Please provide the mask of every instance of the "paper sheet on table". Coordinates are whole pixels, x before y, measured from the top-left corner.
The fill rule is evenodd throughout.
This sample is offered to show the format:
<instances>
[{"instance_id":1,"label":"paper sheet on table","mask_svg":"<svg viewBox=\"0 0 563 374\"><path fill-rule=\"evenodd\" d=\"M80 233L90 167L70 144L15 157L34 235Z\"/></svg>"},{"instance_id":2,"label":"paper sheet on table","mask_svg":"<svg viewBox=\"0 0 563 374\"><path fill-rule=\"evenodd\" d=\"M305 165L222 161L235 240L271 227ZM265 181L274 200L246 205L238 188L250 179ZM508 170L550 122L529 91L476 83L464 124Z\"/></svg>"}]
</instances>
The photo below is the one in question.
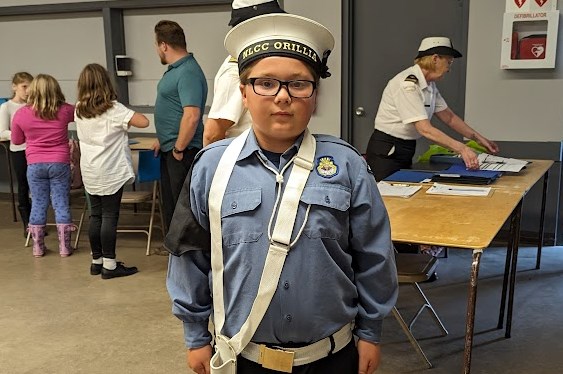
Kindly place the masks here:
<instances>
[{"instance_id":1,"label":"paper sheet on table","mask_svg":"<svg viewBox=\"0 0 563 374\"><path fill-rule=\"evenodd\" d=\"M479 166L479 170L489 170L511 172L519 172L523 168L529 163L528 161L510 158L506 158L492 155L484 153L478 154Z\"/></svg>"},{"instance_id":2,"label":"paper sheet on table","mask_svg":"<svg viewBox=\"0 0 563 374\"><path fill-rule=\"evenodd\" d=\"M416 193L421 187L420 185L416 186L403 184L394 184L381 181L377 184L380 194L383 196L408 197L409 197Z\"/></svg>"},{"instance_id":3,"label":"paper sheet on table","mask_svg":"<svg viewBox=\"0 0 563 374\"><path fill-rule=\"evenodd\" d=\"M481 187L459 186L442 184L438 183L434 183L426 192L428 194L446 195L457 196L488 196L491 190L491 187Z\"/></svg>"}]
</instances>

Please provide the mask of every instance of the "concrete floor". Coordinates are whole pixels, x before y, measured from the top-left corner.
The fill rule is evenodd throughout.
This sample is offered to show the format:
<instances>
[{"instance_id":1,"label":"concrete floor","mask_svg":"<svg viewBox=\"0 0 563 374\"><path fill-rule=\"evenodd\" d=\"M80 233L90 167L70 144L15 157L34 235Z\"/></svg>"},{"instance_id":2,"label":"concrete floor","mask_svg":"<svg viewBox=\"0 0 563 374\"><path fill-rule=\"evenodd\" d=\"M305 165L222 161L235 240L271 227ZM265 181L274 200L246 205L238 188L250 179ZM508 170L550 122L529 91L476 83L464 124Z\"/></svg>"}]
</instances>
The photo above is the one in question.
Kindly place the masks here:
<instances>
[{"instance_id":1,"label":"concrete floor","mask_svg":"<svg viewBox=\"0 0 563 374\"><path fill-rule=\"evenodd\" d=\"M46 241L50 250L44 258L36 259L31 256L31 248L24 248L21 224L12 222L10 206L6 200L0 200L0 235L4 243L0 248L2 255L2 268L0 272L0 374L133 373L187 373L181 323L170 313L170 302L165 286L167 256L145 256L142 234L118 234L118 259L139 267L140 273L129 277L107 280L89 274L90 257L86 231L82 233L79 249L72 257L62 259L58 255L56 234L53 227ZM544 248L542 270L531 270L535 263L535 250L521 248L512 339L504 339L503 330L496 330L505 249L487 249L482 259L478 295L475 341L471 373L560 373L563 366L563 313L563 249L559 247ZM383 360L378 374L415 373L448 374L461 372L462 366L467 284L471 255L470 251L450 250L449 258L440 260L438 281L422 286L450 332L446 337L437 336L439 331L425 312L415 326L414 331L427 355L436 367L427 371L392 316L386 320L383 342ZM398 306L406 319L415 311L415 295L409 286L403 286Z\"/></svg>"}]
</instances>

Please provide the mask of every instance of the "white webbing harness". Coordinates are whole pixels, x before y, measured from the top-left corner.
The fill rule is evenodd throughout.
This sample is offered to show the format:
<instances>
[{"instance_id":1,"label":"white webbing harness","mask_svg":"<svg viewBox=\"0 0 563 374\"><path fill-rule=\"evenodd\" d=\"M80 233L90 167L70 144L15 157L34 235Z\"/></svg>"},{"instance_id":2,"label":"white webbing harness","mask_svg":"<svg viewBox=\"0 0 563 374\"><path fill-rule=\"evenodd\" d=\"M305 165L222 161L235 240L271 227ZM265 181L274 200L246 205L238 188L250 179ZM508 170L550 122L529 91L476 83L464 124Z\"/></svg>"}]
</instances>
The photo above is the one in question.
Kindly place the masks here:
<instances>
[{"instance_id":1,"label":"white webbing harness","mask_svg":"<svg viewBox=\"0 0 563 374\"><path fill-rule=\"evenodd\" d=\"M221 209L224 195L235 164L249 135L250 128L232 141L225 151L218 164L209 192L209 215L211 238L211 255L212 279L216 351L211 360L211 372L218 374L236 374L236 358L249 343L265 314L277 287L283 266L288 253L291 248L291 236L294 226L301 195L310 173L313 169L313 163L316 147L316 141L306 128L302 143L297 154L293 159L294 166L291 172L280 203L274 227L257 294L252 306L248 317L241 327L240 331L231 338L221 335L225 320L225 308L223 290L224 282L223 278L224 268L222 242ZM275 206L271 217L275 215Z\"/></svg>"}]
</instances>

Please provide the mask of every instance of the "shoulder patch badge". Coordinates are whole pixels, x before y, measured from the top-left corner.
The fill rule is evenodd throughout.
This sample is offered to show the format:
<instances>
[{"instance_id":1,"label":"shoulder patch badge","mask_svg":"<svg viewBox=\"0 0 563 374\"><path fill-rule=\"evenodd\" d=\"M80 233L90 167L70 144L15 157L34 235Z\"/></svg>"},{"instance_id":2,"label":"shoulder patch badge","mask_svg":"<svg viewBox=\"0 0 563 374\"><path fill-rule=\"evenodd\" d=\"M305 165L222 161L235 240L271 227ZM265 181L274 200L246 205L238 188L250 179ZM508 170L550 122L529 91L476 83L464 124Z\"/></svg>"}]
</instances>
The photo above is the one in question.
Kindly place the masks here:
<instances>
[{"instance_id":1,"label":"shoulder patch badge","mask_svg":"<svg viewBox=\"0 0 563 374\"><path fill-rule=\"evenodd\" d=\"M334 158L331 156L322 156L317 159L317 163L316 168L317 174L324 178L331 178L336 175L337 175L339 171L338 166L334 162Z\"/></svg>"},{"instance_id":2,"label":"shoulder patch badge","mask_svg":"<svg viewBox=\"0 0 563 374\"><path fill-rule=\"evenodd\" d=\"M405 81L412 82L418 84L418 79L415 75L411 74L412 75L408 75L405 79Z\"/></svg>"}]
</instances>

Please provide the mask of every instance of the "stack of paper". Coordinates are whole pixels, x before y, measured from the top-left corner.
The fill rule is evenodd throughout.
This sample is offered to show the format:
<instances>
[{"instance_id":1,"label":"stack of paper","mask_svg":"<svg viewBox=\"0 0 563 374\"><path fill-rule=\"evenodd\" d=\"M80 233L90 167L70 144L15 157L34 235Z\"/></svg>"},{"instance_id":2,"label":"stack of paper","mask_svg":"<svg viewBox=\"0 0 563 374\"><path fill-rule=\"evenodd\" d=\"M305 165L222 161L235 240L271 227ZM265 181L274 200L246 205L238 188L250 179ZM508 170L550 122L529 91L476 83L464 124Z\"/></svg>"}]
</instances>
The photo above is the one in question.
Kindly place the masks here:
<instances>
[{"instance_id":1,"label":"stack of paper","mask_svg":"<svg viewBox=\"0 0 563 374\"><path fill-rule=\"evenodd\" d=\"M426 192L428 194L446 195L461 196L488 196L491 190L491 187L475 187L463 186L447 185L438 183L434 183Z\"/></svg>"},{"instance_id":2,"label":"stack of paper","mask_svg":"<svg viewBox=\"0 0 563 374\"><path fill-rule=\"evenodd\" d=\"M509 172L518 172L530 162L526 161L517 159L500 157L484 153L478 154L479 165L479 169L484 170L506 171Z\"/></svg>"},{"instance_id":3,"label":"stack of paper","mask_svg":"<svg viewBox=\"0 0 563 374\"><path fill-rule=\"evenodd\" d=\"M419 190L420 190L421 186L413 186L405 184L394 184L381 181L377 184L380 194L383 196L407 197L411 196Z\"/></svg>"}]
</instances>

